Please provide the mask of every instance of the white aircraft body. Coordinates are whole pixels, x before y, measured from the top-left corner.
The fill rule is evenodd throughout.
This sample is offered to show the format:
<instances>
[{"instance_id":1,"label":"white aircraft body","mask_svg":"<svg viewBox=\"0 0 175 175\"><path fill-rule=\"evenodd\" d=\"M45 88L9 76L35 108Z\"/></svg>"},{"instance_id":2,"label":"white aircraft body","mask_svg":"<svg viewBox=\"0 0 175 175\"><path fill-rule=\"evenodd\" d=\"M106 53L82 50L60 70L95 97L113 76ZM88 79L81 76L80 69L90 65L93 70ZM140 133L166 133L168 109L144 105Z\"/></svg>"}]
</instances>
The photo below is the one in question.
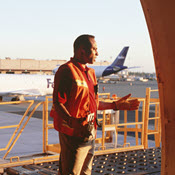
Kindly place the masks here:
<instances>
[{"instance_id":1,"label":"white aircraft body","mask_svg":"<svg viewBox=\"0 0 175 175\"><path fill-rule=\"evenodd\" d=\"M17 97L22 100L23 96L42 96L53 93L53 87L54 75L37 75L15 74L0 74L0 80L1 84L0 89L0 94L1 98L4 96L12 96Z\"/></svg>"},{"instance_id":2,"label":"white aircraft body","mask_svg":"<svg viewBox=\"0 0 175 175\"><path fill-rule=\"evenodd\" d=\"M21 100L23 97L21 96L41 96L48 95L53 93L53 89L54 75L38 75L14 74L0 74L0 83L1 81L0 90L0 98L1 100L3 96L13 96L17 97ZM88 66L94 68L96 75L97 78L110 75L111 74L116 73L122 70L128 68L125 66L123 66L129 47L124 47L117 58L114 61L111 65L105 66ZM57 71L58 67L53 70L53 74ZM13 98L15 100L18 98Z\"/></svg>"}]
</instances>

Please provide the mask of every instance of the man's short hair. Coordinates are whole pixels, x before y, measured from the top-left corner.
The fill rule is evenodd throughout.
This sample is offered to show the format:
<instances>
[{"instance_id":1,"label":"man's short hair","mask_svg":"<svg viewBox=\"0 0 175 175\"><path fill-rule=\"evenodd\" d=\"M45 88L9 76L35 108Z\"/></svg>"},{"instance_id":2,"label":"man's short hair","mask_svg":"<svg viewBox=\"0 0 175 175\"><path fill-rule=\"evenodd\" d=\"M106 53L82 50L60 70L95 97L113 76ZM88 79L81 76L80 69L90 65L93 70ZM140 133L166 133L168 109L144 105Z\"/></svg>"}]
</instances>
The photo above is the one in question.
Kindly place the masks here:
<instances>
[{"instance_id":1,"label":"man's short hair","mask_svg":"<svg viewBox=\"0 0 175 175\"><path fill-rule=\"evenodd\" d=\"M87 34L82 34L84 35L80 35L79 38L78 36L74 42L73 46L74 48L74 53L81 47L79 46L83 46L85 50L86 49L87 49L91 47L90 37L91 38L95 38L95 36Z\"/></svg>"}]
</instances>

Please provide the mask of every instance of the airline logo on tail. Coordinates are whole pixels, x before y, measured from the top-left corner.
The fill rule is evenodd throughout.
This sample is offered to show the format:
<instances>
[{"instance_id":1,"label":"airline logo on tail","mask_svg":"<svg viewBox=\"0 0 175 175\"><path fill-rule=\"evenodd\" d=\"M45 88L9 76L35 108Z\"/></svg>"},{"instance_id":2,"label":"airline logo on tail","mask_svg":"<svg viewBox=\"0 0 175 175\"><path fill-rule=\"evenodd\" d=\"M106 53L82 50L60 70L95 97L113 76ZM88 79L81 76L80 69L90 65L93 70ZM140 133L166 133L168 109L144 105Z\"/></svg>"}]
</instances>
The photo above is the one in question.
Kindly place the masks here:
<instances>
[{"instance_id":1,"label":"airline logo on tail","mask_svg":"<svg viewBox=\"0 0 175 175\"><path fill-rule=\"evenodd\" d=\"M124 47L120 53L111 65L106 68L103 73L102 76L106 76L111 74L116 73L120 71L128 68L127 66L123 66L124 62L126 58L126 57L129 47Z\"/></svg>"},{"instance_id":2,"label":"airline logo on tail","mask_svg":"<svg viewBox=\"0 0 175 175\"><path fill-rule=\"evenodd\" d=\"M118 59L124 59L126 57L122 56L119 56Z\"/></svg>"}]
</instances>

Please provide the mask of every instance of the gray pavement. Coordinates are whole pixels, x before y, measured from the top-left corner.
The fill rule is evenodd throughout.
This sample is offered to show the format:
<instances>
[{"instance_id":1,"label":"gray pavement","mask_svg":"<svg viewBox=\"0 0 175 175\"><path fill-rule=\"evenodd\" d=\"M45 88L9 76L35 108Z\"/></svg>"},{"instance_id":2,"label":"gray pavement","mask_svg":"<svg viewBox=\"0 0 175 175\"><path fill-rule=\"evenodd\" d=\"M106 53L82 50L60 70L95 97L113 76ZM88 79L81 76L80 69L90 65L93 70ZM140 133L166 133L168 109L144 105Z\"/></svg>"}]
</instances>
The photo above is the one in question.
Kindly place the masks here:
<instances>
[{"instance_id":1,"label":"gray pavement","mask_svg":"<svg viewBox=\"0 0 175 175\"><path fill-rule=\"evenodd\" d=\"M34 118L30 118L29 122L28 123L24 129L22 133L17 141L11 151L7 157L29 155L31 154L42 153L43 145L42 141L43 137L42 132L42 120L40 119ZM17 125L20 121L22 117L21 115L13 114L12 114L5 112L0 111L0 126ZM8 142L16 128L11 128L7 129L1 129L0 132L0 148L5 148L8 143ZM58 133L54 130L50 130L49 133L49 143L57 143L59 142L58 137ZM4 155L6 151L0 151L0 157L1 159ZM23 123L26 121L25 119ZM21 128L23 126L22 124Z\"/></svg>"}]
</instances>

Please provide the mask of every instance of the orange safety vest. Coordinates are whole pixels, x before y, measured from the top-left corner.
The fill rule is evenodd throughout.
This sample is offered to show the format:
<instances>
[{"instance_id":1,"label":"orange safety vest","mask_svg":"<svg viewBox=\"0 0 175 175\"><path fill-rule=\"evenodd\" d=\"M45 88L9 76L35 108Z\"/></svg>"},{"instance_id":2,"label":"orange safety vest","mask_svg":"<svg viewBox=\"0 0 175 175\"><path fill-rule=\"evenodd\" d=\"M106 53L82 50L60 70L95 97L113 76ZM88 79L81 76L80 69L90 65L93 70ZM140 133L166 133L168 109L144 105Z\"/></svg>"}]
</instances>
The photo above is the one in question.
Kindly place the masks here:
<instances>
[{"instance_id":1,"label":"orange safety vest","mask_svg":"<svg viewBox=\"0 0 175 175\"><path fill-rule=\"evenodd\" d=\"M87 113L89 110L90 101L89 94L89 89L86 81L80 69L74 65L71 61L70 61L65 64L66 65L70 68L72 75L72 81L73 81L71 89L71 93L70 97L64 105L69 112L72 117L80 118L85 117L86 117ZM72 136L80 136L81 138L81 132L80 135L74 135L74 128L70 128L66 121L62 119L62 118L55 110L53 105L50 114L50 116L54 118L54 128L58 131L65 134ZM91 78L95 87L97 84L97 83L94 69L90 68L89 67L88 74ZM96 99L97 109L98 107L98 97L96 93ZM95 129L96 127L96 122L94 122L95 124Z\"/></svg>"}]
</instances>

